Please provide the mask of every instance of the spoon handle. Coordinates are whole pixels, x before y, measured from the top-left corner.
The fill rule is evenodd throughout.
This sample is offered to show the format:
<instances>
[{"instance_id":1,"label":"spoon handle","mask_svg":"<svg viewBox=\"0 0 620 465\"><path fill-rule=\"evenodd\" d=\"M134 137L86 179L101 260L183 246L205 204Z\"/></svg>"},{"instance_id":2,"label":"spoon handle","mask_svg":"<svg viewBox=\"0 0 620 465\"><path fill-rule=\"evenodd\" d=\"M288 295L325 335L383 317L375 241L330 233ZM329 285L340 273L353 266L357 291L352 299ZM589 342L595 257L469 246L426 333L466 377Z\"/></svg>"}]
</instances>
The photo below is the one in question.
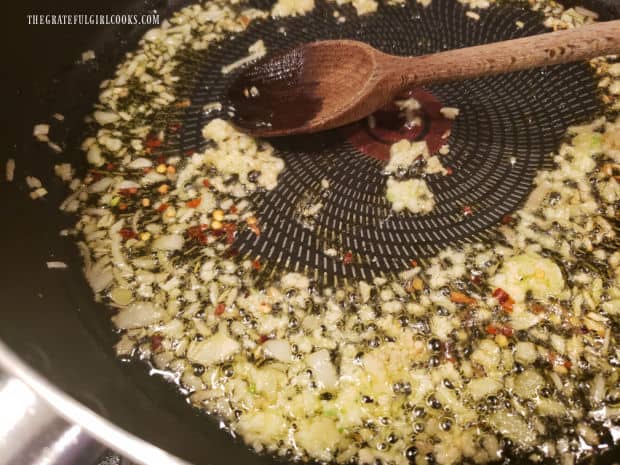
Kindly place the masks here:
<instances>
[{"instance_id":1,"label":"spoon handle","mask_svg":"<svg viewBox=\"0 0 620 465\"><path fill-rule=\"evenodd\" d=\"M599 56L620 53L620 20L613 20L561 31L542 34L484 45L465 48L416 57L397 57L386 55L379 58L386 60L385 66L387 81L398 90L402 90L412 85L472 78L539 67L566 63L589 59Z\"/></svg>"}]
</instances>

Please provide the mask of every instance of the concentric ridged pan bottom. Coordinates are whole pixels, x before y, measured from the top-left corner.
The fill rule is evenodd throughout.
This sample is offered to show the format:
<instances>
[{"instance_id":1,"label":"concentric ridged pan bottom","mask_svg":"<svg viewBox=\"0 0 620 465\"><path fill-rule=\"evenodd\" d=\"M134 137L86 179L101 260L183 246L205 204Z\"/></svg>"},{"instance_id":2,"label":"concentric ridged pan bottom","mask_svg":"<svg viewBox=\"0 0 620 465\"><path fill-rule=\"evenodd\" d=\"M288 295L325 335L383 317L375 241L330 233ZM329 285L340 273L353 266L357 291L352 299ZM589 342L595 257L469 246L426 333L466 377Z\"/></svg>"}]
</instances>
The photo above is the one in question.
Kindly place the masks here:
<instances>
[{"instance_id":1,"label":"concentric ridged pan bottom","mask_svg":"<svg viewBox=\"0 0 620 465\"><path fill-rule=\"evenodd\" d=\"M345 278L370 278L378 272L396 272L410 265L411 260L426 257L456 243L493 239L500 218L518 209L527 196L537 170L552 164L550 153L556 150L568 126L589 119L599 110L595 81L588 64L574 64L434 86L428 89L443 105L461 109L449 136L450 153L441 160L454 173L449 176L431 175L427 181L436 198L436 209L428 215L393 214L385 196L385 178L381 173L383 163L356 150L341 131L270 141L287 164L275 191L257 194L253 199L262 227L262 235L241 234L235 245L243 256L260 257L261 262L294 270L305 270L319 282L332 282ZM314 12L302 17L255 21L247 30L203 52L188 56L182 67L181 91L192 103L184 112L177 150L185 152L205 146L200 129L213 117L226 117L225 113L206 115L202 109L205 104L225 100L226 89L236 74L222 75L221 68L248 54L248 47L261 38L270 52L313 40L343 38L358 39L392 54L417 55L546 32L539 14L507 4L479 11L481 18L478 22L465 15L467 9L455 0L435 0L426 8L410 0L404 5L379 7L379 12L359 18L350 6L339 7L346 21L340 24L334 16L335 5L319 3ZM306 227L295 212L303 198L320 198L324 205L313 229ZM339 252L334 258L324 252L332 247ZM327 190L320 189L323 178L330 182ZM516 20L525 23L523 28L516 27ZM352 260L342 260L346 253Z\"/></svg>"}]
</instances>

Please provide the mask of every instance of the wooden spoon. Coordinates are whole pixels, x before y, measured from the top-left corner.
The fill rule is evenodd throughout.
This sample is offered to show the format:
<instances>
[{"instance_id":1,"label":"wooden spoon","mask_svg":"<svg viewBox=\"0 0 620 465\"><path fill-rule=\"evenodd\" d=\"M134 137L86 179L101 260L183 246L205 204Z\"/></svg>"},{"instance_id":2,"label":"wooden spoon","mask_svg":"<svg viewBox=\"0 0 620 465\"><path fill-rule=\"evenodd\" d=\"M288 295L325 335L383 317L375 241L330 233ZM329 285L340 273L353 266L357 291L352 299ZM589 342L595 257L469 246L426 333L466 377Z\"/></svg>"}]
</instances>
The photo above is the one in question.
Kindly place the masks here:
<instances>
[{"instance_id":1,"label":"wooden spoon","mask_svg":"<svg viewBox=\"0 0 620 465\"><path fill-rule=\"evenodd\" d=\"M401 57L385 54L362 42L347 40L332 40L309 43L266 58L242 72L229 90L229 99L234 112L233 122L244 131L257 136L279 136L314 132L337 127L362 119L391 101L408 88L418 85L478 77L582 60L604 55L620 53L620 19L581 27L479 46L465 48L416 57Z\"/></svg>"}]
</instances>

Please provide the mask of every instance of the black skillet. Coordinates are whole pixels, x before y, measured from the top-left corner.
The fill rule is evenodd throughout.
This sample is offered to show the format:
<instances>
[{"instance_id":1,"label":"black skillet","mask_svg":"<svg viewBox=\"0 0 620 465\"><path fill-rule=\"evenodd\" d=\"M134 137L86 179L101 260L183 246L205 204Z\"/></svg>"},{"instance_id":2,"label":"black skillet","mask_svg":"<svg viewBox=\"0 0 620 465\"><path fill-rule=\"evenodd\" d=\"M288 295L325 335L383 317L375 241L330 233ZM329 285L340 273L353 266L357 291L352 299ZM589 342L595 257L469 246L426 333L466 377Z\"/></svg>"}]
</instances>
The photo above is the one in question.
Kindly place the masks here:
<instances>
[{"instance_id":1,"label":"black skillet","mask_svg":"<svg viewBox=\"0 0 620 465\"><path fill-rule=\"evenodd\" d=\"M58 231L73 222L56 210L65 190L52 173L52 163L67 159L83 169L82 156L76 149L84 133L83 119L97 96L98 83L110 75L125 51L131 50L147 27L79 26L27 26L27 13L63 12L140 13L157 8L163 19L187 1L132 2L113 0L98 4L67 0L55 6L43 1L26 0L3 5L4 65L0 70L2 81L2 167L9 156L17 160L16 180L11 186L0 180L0 258L0 339L18 356L58 388L122 429L194 464L272 464L274 459L254 454L211 421L188 407L170 384L149 374L144 365L119 363L111 350L116 338L109 323L110 311L94 302L80 271L80 261L72 243L58 237ZM288 256L290 268L308 268L319 280L332 281L400 267L405 259L427 255L452 242L491 238L493 226L524 199L536 169L549 164L547 153L555 148L566 126L593 117L599 110L594 80L585 64L568 66L432 88L430 94L443 103L460 107L464 116L454 127L450 141L454 154L447 163L456 173L447 180L431 180L444 197L440 201L444 209L422 221L411 217L379 226L375 223L386 207L377 198L379 152L368 158L350 143L351 133L335 131L320 137L274 142L289 166L276 193L254 199L273 231L290 226L294 229L285 248L267 233L256 244L239 237L238 248L243 253L274 249L273 261L283 249L303 252ZM344 7L348 22L337 28L329 8L322 6L308 18L283 20L289 35L283 36L270 22L255 27L215 51L207 60L188 56L189 84L179 91L191 95L194 105L186 112L178 150L199 147L198 129L207 119L197 108L219 97L226 86L217 73L220 65L245 54L248 45L261 36L272 49L311 39L339 37L359 38L392 53L419 53L542 32L534 13L508 6L482 13L481 23L465 21L461 6L450 0L435 0L427 11L413 4L359 20ZM292 203L282 201L318 181L317 176L328 176L336 188L327 201L331 208L314 236L297 229ZM55 155L31 138L33 124L50 121L52 112L65 114L66 122L53 125L53 133L68 146L66 155ZM362 264L344 269L336 263L315 262L312 258L324 244L326 240L356 254ZM29 201L23 178L27 173L39 177L51 192L44 201ZM581 2L608 19L620 17L619 0L594 0ZM98 60L87 65L75 64L83 50L95 49ZM67 261L70 270L51 272L44 265L49 259ZM620 461L618 449L599 458L598 463ZM509 171L502 157L516 156L518 172ZM359 244L365 241L378 247L363 255ZM357 203L359 191L372 193L363 206ZM367 128L357 127L356 137L368 141ZM527 23L523 32L511 27L517 18ZM349 222L347 213L358 209L364 212ZM474 208L474 215L458 215L466 206ZM208 91L197 84L211 82ZM421 26L412 34L411 22Z\"/></svg>"}]
</instances>

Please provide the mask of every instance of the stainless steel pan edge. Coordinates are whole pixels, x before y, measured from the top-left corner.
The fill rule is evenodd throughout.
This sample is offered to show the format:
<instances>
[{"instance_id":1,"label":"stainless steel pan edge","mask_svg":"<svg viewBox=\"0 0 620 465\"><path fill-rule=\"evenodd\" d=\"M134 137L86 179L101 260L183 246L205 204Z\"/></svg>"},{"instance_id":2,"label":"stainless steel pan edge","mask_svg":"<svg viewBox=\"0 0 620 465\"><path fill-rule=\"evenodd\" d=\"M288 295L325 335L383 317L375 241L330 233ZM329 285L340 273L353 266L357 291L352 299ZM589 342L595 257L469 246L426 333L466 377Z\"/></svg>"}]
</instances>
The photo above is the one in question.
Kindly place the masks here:
<instances>
[{"instance_id":1,"label":"stainless steel pan edge","mask_svg":"<svg viewBox=\"0 0 620 465\"><path fill-rule=\"evenodd\" d=\"M96 458L96 452L102 444L122 454L136 463L146 465L188 465L190 464L130 434L92 411L59 389L32 369L4 344L0 341L0 393L0 404L4 401L12 405L12 415L5 415L0 428L0 444L2 448L0 455L0 464L5 465L16 465L17 459L25 465L39 463L66 465L84 465L87 458ZM31 442L32 435L11 435L12 431L28 431L35 432L43 428L47 429L46 441ZM23 454L24 448L29 448L27 457ZM19 388L19 400L15 394ZM1 376L1 371L5 372L5 377ZM18 459L17 453L22 453Z\"/></svg>"}]
</instances>

